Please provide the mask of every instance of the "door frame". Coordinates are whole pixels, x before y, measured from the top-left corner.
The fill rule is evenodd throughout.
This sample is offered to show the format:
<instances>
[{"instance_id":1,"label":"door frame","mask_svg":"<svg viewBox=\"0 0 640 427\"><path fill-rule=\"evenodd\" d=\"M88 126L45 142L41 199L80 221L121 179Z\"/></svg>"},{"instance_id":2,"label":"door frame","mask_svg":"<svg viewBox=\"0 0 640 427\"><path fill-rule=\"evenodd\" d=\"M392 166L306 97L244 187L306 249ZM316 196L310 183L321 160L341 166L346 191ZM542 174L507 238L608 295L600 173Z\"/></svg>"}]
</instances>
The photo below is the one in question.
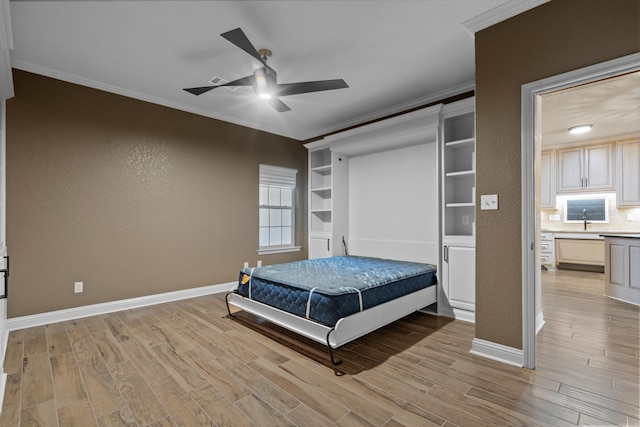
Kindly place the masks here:
<instances>
[{"instance_id":1,"label":"door frame","mask_svg":"<svg viewBox=\"0 0 640 427\"><path fill-rule=\"evenodd\" d=\"M523 355L523 368L535 369L535 357L536 317L535 302L536 287L541 286L535 275L536 268L540 268L539 260L535 259L536 238L541 230L536 229L536 215L535 200L536 196L535 175L535 159L536 145L540 143L539 136L535 134L538 115L539 97L543 94L616 76L633 72L640 71L640 53L633 54L522 85L521 92L521 150L522 248L522 303L523 329L522 333Z\"/></svg>"}]
</instances>

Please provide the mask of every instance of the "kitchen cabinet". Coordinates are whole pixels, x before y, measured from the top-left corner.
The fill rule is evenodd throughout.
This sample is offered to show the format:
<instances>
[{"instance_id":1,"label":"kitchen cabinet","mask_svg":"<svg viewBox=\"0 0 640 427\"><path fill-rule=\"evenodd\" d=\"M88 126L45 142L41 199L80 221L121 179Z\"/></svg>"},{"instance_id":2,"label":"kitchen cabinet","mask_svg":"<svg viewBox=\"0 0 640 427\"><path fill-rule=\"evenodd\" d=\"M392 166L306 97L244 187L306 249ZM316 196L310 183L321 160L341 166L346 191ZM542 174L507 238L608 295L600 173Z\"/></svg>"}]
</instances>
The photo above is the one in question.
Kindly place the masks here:
<instances>
[{"instance_id":1,"label":"kitchen cabinet","mask_svg":"<svg viewBox=\"0 0 640 427\"><path fill-rule=\"evenodd\" d=\"M557 150L558 170L558 176L557 189L558 193L570 193L592 191L614 190L614 144L604 144L602 145L593 145L563 149Z\"/></svg>"},{"instance_id":2,"label":"kitchen cabinet","mask_svg":"<svg viewBox=\"0 0 640 427\"><path fill-rule=\"evenodd\" d=\"M619 141L616 146L617 154L616 183L616 203L618 207L635 207L640 206L640 140L632 140L630 141Z\"/></svg>"},{"instance_id":3,"label":"kitchen cabinet","mask_svg":"<svg viewBox=\"0 0 640 427\"><path fill-rule=\"evenodd\" d=\"M540 236L540 253L541 265L546 267L550 271L555 271L557 267L555 256L555 246L553 233L542 232Z\"/></svg>"},{"instance_id":4,"label":"kitchen cabinet","mask_svg":"<svg viewBox=\"0 0 640 427\"><path fill-rule=\"evenodd\" d=\"M582 239L560 238L555 238L556 254L556 263L565 263L587 265L604 266L605 257L604 242L602 239Z\"/></svg>"},{"instance_id":5,"label":"kitchen cabinet","mask_svg":"<svg viewBox=\"0 0 640 427\"><path fill-rule=\"evenodd\" d=\"M610 297L637 305L640 305L640 235L622 236L624 235L605 235L605 295Z\"/></svg>"},{"instance_id":6,"label":"kitchen cabinet","mask_svg":"<svg viewBox=\"0 0 640 427\"><path fill-rule=\"evenodd\" d=\"M557 173L556 164L556 150L549 150L541 152L540 191L541 198L540 201L540 207L543 209L556 209L556 171Z\"/></svg>"}]
</instances>

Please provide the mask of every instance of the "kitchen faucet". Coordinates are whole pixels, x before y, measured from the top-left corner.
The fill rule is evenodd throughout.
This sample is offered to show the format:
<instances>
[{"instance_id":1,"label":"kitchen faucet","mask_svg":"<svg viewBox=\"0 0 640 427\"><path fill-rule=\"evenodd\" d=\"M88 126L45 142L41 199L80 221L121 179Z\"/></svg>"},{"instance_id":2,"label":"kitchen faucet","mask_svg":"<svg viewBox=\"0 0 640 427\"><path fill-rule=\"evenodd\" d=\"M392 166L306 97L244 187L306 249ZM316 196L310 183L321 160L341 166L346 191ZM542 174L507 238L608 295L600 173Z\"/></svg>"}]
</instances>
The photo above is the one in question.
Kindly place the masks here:
<instances>
[{"instance_id":1,"label":"kitchen faucet","mask_svg":"<svg viewBox=\"0 0 640 427\"><path fill-rule=\"evenodd\" d=\"M592 222L587 221L587 218L586 209L583 209L583 214L582 218L584 223L584 230L587 230L587 224L589 224Z\"/></svg>"}]
</instances>

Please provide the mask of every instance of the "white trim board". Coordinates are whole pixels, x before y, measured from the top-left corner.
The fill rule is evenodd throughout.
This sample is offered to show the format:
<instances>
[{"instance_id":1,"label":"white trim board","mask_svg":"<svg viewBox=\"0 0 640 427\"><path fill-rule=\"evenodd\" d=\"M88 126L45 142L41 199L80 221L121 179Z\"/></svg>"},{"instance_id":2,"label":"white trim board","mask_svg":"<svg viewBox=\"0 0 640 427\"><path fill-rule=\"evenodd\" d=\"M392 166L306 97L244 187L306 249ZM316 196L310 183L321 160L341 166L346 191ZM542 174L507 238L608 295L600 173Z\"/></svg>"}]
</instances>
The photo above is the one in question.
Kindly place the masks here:
<instances>
[{"instance_id":1,"label":"white trim board","mask_svg":"<svg viewBox=\"0 0 640 427\"><path fill-rule=\"evenodd\" d=\"M6 332L16 330L53 323L120 311L169 302L207 295L226 292L232 290L237 284L235 281L226 283L158 294L91 305L25 316L8 319L4 322Z\"/></svg>"},{"instance_id":2,"label":"white trim board","mask_svg":"<svg viewBox=\"0 0 640 427\"><path fill-rule=\"evenodd\" d=\"M523 13L540 5L546 3L551 0L511 0L484 13L461 23L462 26L474 36L476 32L482 30L519 14Z\"/></svg>"},{"instance_id":3,"label":"white trim board","mask_svg":"<svg viewBox=\"0 0 640 427\"><path fill-rule=\"evenodd\" d=\"M523 367L523 351L521 350L499 344L476 338L474 338L472 342L472 346L470 353L483 357L518 367Z\"/></svg>"}]
</instances>

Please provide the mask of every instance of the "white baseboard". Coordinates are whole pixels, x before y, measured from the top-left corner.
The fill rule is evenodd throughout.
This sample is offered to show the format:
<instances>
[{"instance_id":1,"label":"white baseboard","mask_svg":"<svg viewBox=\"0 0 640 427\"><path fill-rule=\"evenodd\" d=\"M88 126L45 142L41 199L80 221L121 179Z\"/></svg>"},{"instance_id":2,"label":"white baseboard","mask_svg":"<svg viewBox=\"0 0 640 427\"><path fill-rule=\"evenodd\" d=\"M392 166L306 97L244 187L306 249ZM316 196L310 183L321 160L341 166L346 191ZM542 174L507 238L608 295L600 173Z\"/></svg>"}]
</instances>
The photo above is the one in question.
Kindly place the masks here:
<instances>
[{"instance_id":1,"label":"white baseboard","mask_svg":"<svg viewBox=\"0 0 640 427\"><path fill-rule=\"evenodd\" d=\"M474 338L472 342L472 347L470 353L487 358L518 367L523 367L523 350L517 349L499 344L476 338Z\"/></svg>"},{"instance_id":2,"label":"white baseboard","mask_svg":"<svg viewBox=\"0 0 640 427\"><path fill-rule=\"evenodd\" d=\"M457 320L460 320L472 323L475 323L475 312L451 307L442 305L439 308L439 315L453 318Z\"/></svg>"},{"instance_id":3,"label":"white baseboard","mask_svg":"<svg viewBox=\"0 0 640 427\"><path fill-rule=\"evenodd\" d=\"M5 331L9 331L16 330L58 322L64 321L136 308L190 298L229 291L237 285L237 281L220 284L194 288L140 297L90 305L31 315L7 319L5 322Z\"/></svg>"},{"instance_id":4,"label":"white baseboard","mask_svg":"<svg viewBox=\"0 0 640 427\"><path fill-rule=\"evenodd\" d=\"M543 312L540 312L536 317L535 321L536 327L535 334L537 335L540 331L544 325L545 323L543 315Z\"/></svg>"}]
</instances>

